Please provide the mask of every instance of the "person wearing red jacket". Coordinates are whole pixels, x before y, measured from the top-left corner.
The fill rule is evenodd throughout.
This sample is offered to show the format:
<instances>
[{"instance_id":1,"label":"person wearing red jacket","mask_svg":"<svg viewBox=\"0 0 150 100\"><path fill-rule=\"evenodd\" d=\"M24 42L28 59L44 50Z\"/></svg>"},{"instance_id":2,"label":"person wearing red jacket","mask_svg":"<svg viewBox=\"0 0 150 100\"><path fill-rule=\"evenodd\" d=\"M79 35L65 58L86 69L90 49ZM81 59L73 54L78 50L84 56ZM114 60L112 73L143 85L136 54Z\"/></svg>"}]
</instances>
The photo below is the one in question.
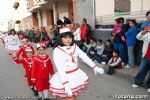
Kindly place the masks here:
<instances>
[{"instance_id":1,"label":"person wearing red jacket","mask_svg":"<svg viewBox=\"0 0 150 100\"><path fill-rule=\"evenodd\" d=\"M20 59L15 55L17 54L13 54L13 58L16 63L18 64L22 64L25 69L26 74L27 78L28 85L32 90L34 92L34 96L38 96L38 93L35 87L35 84L31 81L31 77L32 65L33 54L33 50L29 47L28 46L25 50L25 52L27 56L28 57L25 57Z\"/></svg>"},{"instance_id":2,"label":"person wearing red jacket","mask_svg":"<svg viewBox=\"0 0 150 100\"><path fill-rule=\"evenodd\" d=\"M34 83L35 82L38 92L39 96L39 100L42 100L42 98L48 98L48 92L50 84L49 83L49 76L54 74L53 65L52 65L50 57L46 54L46 45L43 43L38 43L37 46L38 55L33 58L32 71L31 79Z\"/></svg>"},{"instance_id":3,"label":"person wearing red jacket","mask_svg":"<svg viewBox=\"0 0 150 100\"><path fill-rule=\"evenodd\" d=\"M27 56L25 50L28 46L29 47L32 49L32 55L34 55L34 48L29 44L29 40L26 38L25 38L21 41L23 41L23 45L21 46L19 50L16 54L16 55L18 58L21 54L22 56L22 58L26 58Z\"/></svg>"}]
</instances>

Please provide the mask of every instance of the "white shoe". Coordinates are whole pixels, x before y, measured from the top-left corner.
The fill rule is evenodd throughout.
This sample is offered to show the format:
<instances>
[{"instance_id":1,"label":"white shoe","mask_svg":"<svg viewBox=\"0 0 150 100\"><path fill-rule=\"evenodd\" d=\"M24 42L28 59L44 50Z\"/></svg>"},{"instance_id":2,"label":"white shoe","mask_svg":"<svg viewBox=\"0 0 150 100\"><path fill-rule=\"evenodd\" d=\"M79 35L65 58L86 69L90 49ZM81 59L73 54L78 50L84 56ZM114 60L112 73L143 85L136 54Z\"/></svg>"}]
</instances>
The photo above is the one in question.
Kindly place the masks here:
<instances>
[{"instance_id":1,"label":"white shoe","mask_svg":"<svg viewBox=\"0 0 150 100\"><path fill-rule=\"evenodd\" d=\"M133 84L132 87L134 88L138 88L139 86L140 85Z\"/></svg>"},{"instance_id":2,"label":"white shoe","mask_svg":"<svg viewBox=\"0 0 150 100\"><path fill-rule=\"evenodd\" d=\"M147 92L150 93L150 88L148 88Z\"/></svg>"},{"instance_id":3,"label":"white shoe","mask_svg":"<svg viewBox=\"0 0 150 100\"><path fill-rule=\"evenodd\" d=\"M127 65L126 64L125 68L133 68L131 66Z\"/></svg>"}]
</instances>

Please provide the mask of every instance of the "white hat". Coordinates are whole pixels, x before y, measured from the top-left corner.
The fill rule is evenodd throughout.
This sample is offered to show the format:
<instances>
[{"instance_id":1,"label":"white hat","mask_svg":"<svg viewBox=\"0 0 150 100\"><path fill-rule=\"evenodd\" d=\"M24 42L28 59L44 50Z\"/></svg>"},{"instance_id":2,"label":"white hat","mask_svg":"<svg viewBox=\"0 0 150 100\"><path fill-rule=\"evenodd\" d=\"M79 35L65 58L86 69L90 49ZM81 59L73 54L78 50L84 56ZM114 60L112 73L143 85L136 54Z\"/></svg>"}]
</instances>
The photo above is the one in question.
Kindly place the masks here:
<instances>
[{"instance_id":1,"label":"white hat","mask_svg":"<svg viewBox=\"0 0 150 100\"><path fill-rule=\"evenodd\" d=\"M28 40L29 39L25 38L21 41L23 42L27 42Z\"/></svg>"},{"instance_id":2,"label":"white hat","mask_svg":"<svg viewBox=\"0 0 150 100\"><path fill-rule=\"evenodd\" d=\"M26 52L29 51L34 51L29 47L28 46L25 50Z\"/></svg>"},{"instance_id":3,"label":"white hat","mask_svg":"<svg viewBox=\"0 0 150 100\"><path fill-rule=\"evenodd\" d=\"M63 33L70 32L70 29L68 28L61 28L59 33L62 34Z\"/></svg>"},{"instance_id":4,"label":"white hat","mask_svg":"<svg viewBox=\"0 0 150 100\"><path fill-rule=\"evenodd\" d=\"M36 47L38 48L42 47L46 47L46 44L44 43L37 43Z\"/></svg>"}]
</instances>

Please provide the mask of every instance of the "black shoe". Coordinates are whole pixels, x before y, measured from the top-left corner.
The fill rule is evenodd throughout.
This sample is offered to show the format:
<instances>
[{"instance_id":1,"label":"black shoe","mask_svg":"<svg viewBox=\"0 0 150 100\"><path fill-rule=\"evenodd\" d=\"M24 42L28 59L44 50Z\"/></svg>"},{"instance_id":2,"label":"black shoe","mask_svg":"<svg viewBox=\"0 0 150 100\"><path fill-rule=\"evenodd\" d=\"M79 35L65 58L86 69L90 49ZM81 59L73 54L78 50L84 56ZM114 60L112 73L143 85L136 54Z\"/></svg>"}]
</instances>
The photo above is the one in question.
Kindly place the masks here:
<instances>
[{"instance_id":1,"label":"black shoe","mask_svg":"<svg viewBox=\"0 0 150 100\"><path fill-rule=\"evenodd\" d=\"M34 92L34 96L38 96L38 91L36 89Z\"/></svg>"},{"instance_id":2,"label":"black shoe","mask_svg":"<svg viewBox=\"0 0 150 100\"><path fill-rule=\"evenodd\" d=\"M38 100L42 100L42 97L38 97Z\"/></svg>"},{"instance_id":3,"label":"black shoe","mask_svg":"<svg viewBox=\"0 0 150 100\"><path fill-rule=\"evenodd\" d=\"M27 77L25 73L24 77Z\"/></svg>"},{"instance_id":4,"label":"black shoe","mask_svg":"<svg viewBox=\"0 0 150 100\"><path fill-rule=\"evenodd\" d=\"M33 91L34 95L34 96L38 96L38 91L34 89L34 87L30 89Z\"/></svg>"}]
</instances>

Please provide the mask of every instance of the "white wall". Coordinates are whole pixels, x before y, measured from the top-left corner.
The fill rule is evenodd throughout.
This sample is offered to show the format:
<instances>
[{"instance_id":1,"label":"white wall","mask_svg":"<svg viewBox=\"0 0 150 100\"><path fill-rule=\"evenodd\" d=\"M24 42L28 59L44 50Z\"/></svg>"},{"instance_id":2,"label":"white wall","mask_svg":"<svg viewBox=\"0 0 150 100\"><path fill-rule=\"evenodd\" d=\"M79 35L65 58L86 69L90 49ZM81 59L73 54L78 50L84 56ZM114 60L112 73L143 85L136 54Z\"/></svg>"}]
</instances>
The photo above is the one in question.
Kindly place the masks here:
<instances>
[{"instance_id":1,"label":"white wall","mask_svg":"<svg viewBox=\"0 0 150 100\"><path fill-rule=\"evenodd\" d=\"M131 2L131 12L139 11L144 10L150 10L150 0L143 0L143 8L142 5L142 0L130 0Z\"/></svg>"},{"instance_id":2,"label":"white wall","mask_svg":"<svg viewBox=\"0 0 150 100\"><path fill-rule=\"evenodd\" d=\"M96 5L95 4L96 8L95 11L96 9L96 16L100 16L107 15L114 14L114 0L95 0ZM94 1L94 0L93 0L93 1Z\"/></svg>"},{"instance_id":3,"label":"white wall","mask_svg":"<svg viewBox=\"0 0 150 100\"><path fill-rule=\"evenodd\" d=\"M31 13L27 11L27 4L26 0L17 0L15 1L19 1L19 6L17 10L16 10L18 17L19 20L23 20L22 19L26 18L26 17L31 15Z\"/></svg>"},{"instance_id":4,"label":"white wall","mask_svg":"<svg viewBox=\"0 0 150 100\"><path fill-rule=\"evenodd\" d=\"M59 2L61 3L57 3L57 8L60 20L61 18L62 20L64 16L68 17L69 15L68 11L69 13L68 8L68 3L64 2Z\"/></svg>"}]
</instances>

